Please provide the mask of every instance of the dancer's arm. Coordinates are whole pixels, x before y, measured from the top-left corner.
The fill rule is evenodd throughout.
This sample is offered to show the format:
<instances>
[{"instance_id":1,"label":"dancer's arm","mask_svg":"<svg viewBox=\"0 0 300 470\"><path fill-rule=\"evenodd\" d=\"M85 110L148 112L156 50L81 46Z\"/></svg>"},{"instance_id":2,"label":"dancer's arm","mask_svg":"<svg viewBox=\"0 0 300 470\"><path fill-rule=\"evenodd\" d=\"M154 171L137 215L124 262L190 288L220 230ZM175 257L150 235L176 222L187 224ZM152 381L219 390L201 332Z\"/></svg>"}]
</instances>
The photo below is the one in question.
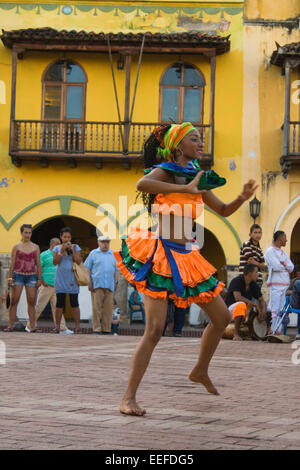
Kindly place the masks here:
<instances>
[{"instance_id":1,"label":"dancer's arm","mask_svg":"<svg viewBox=\"0 0 300 470\"><path fill-rule=\"evenodd\" d=\"M212 191L208 191L204 192L203 196L203 200L205 204L217 213L223 217L228 217L241 207L242 204L252 196L255 192L258 186L255 181L251 179L244 185L242 193L234 200L227 204L222 201L215 196Z\"/></svg>"},{"instance_id":2,"label":"dancer's arm","mask_svg":"<svg viewBox=\"0 0 300 470\"><path fill-rule=\"evenodd\" d=\"M147 175L143 176L137 183L137 189L142 192L152 194L156 194L161 193L165 194L172 193L201 193L203 194L207 192L206 190L198 190L197 186L203 172L199 172L196 176L190 183L186 185L178 184L173 183L173 177L167 171L157 168Z\"/></svg>"}]
</instances>

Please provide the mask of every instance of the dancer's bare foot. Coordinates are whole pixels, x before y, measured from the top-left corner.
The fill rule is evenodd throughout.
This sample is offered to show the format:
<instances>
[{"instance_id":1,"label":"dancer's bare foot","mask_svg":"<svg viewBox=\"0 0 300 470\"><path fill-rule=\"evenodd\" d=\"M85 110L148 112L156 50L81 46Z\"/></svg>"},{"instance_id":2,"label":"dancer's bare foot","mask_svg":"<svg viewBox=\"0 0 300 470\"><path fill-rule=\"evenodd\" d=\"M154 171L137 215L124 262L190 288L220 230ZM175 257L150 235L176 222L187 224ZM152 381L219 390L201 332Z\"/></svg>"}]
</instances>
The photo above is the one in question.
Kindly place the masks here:
<instances>
[{"instance_id":1,"label":"dancer's bare foot","mask_svg":"<svg viewBox=\"0 0 300 470\"><path fill-rule=\"evenodd\" d=\"M233 341L243 341L243 338L242 340L241 336L237 335L234 335L233 337Z\"/></svg>"},{"instance_id":2,"label":"dancer's bare foot","mask_svg":"<svg viewBox=\"0 0 300 470\"><path fill-rule=\"evenodd\" d=\"M216 395L220 395L216 388L215 388L207 374L203 373L199 373L196 369L193 369L189 375L189 378L191 381L203 384L209 393Z\"/></svg>"},{"instance_id":3,"label":"dancer's bare foot","mask_svg":"<svg viewBox=\"0 0 300 470\"><path fill-rule=\"evenodd\" d=\"M126 399L124 398L121 403L120 408L120 412L127 415L142 416L146 414L146 410L141 408L137 403L135 399Z\"/></svg>"}]
</instances>

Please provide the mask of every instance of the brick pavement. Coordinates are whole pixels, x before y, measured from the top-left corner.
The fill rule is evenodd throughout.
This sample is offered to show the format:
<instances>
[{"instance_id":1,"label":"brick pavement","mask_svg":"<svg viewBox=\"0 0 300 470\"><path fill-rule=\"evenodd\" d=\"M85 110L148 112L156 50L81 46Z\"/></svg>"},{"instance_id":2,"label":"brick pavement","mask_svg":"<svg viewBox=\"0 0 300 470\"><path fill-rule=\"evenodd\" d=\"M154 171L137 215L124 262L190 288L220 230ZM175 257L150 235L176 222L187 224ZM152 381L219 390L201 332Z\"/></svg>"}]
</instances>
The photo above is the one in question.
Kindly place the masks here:
<instances>
[{"instance_id":1,"label":"brick pavement","mask_svg":"<svg viewBox=\"0 0 300 470\"><path fill-rule=\"evenodd\" d=\"M300 404L299 399L300 377L300 366L291 363L291 344L274 344L250 341L242 343L222 340L211 365L210 374L222 395L218 397L207 394L202 386L189 382L187 376L195 361L199 348L200 338L163 338L155 351L149 368L141 386L138 397L141 403L148 410L145 417L127 417L118 412L119 401L126 385L130 356L139 338L131 336L60 335L48 334L5 333L0 331L0 339L6 343L7 363L0 366L1 389L0 410L0 449L138 449L170 450L183 449L300 449Z\"/></svg>"}]
</instances>

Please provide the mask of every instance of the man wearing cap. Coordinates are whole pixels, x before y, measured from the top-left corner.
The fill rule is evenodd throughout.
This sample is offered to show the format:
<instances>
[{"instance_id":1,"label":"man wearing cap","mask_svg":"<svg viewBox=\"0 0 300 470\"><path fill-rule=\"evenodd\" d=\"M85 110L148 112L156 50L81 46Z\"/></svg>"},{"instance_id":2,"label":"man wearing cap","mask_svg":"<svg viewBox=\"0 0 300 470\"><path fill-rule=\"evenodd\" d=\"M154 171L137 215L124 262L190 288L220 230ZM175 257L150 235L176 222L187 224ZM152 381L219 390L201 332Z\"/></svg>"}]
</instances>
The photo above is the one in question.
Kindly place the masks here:
<instances>
[{"instance_id":1,"label":"man wearing cap","mask_svg":"<svg viewBox=\"0 0 300 470\"><path fill-rule=\"evenodd\" d=\"M91 290L93 310L93 333L100 334L111 334L111 322L113 306L113 295L117 282L117 273L116 260L111 249L109 248L110 240L108 236L103 235L98 237L98 248L91 251L84 263L85 266L89 272L90 278L89 290Z\"/></svg>"}]
</instances>

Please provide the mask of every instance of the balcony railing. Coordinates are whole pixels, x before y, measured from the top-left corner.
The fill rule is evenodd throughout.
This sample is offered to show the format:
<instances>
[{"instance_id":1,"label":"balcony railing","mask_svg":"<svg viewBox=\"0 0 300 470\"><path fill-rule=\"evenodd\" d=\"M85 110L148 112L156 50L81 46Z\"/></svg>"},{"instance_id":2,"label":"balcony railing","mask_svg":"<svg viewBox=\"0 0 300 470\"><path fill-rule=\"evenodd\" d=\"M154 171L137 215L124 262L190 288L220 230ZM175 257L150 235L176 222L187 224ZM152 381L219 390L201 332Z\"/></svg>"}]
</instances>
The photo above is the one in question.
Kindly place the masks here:
<instances>
[{"instance_id":1,"label":"balcony railing","mask_svg":"<svg viewBox=\"0 0 300 470\"><path fill-rule=\"evenodd\" d=\"M300 121L290 121L285 124L281 127L284 131L283 146L283 153L280 162L282 166L284 173L291 169L293 163L300 164Z\"/></svg>"},{"instance_id":2,"label":"balcony railing","mask_svg":"<svg viewBox=\"0 0 300 470\"><path fill-rule=\"evenodd\" d=\"M60 121L14 120L12 123L10 153L14 160L43 158L49 159L77 159L86 160L98 158L102 159L121 160L125 158L133 160L141 156L144 143L158 123L149 123L141 122L133 123L129 126L124 122ZM212 126L208 125L197 126L204 142L204 155L209 163L213 161L212 143L213 139Z\"/></svg>"},{"instance_id":3,"label":"balcony railing","mask_svg":"<svg viewBox=\"0 0 300 470\"><path fill-rule=\"evenodd\" d=\"M289 135L290 133L289 140L289 150L288 154L291 155L299 156L300 158L300 122L295 121L291 121L289 124Z\"/></svg>"}]
</instances>

